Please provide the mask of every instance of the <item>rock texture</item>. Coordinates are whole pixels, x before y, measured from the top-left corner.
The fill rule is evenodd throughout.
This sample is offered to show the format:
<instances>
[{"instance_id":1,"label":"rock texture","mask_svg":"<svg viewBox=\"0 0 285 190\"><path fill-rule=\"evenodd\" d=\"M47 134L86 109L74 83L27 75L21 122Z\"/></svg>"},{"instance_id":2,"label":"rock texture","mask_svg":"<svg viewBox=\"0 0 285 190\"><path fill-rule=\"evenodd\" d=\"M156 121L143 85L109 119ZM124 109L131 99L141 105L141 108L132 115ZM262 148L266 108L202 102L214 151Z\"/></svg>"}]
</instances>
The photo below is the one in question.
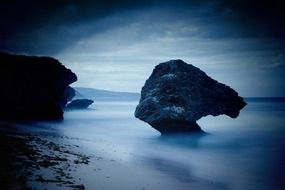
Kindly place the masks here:
<instances>
[{"instance_id":1,"label":"rock texture","mask_svg":"<svg viewBox=\"0 0 285 190\"><path fill-rule=\"evenodd\" d=\"M64 118L62 109L70 98L72 97L72 91L69 86L69 85L77 80L76 75L70 70L66 68L57 60L49 57L37 57L31 56L13 55L5 53L0 53L0 79L1 83L0 88L1 88L0 99L0 119L17 120L55 120Z\"/></svg>"},{"instance_id":2,"label":"rock texture","mask_svg":"<svg viewBox=\"0 0 285 190\"><path fill-rule=\"evenodd\" d=\"M89 107L94 101L89 99L77 99L75 100L74 100L67 104L66 108L69 109L85 109Z\"/></svg>"},{"instance_id":3,"label":"rock texture","mask_svg":"<svg viewBox=\"0 0 285 190\"><path fill-rule=\"evenodd\" d=\"M199 132L201 129L196 122L198 120L202 117L209 115L217 116L223 114L236 118L239 114L239 112L246 104L240 96L231 88L211 78L204 72L198 68L181 60L171 60L157 65L143 87L141 93L141 99L135 111L135 117L136 117L150 124L154 128L164 134L168 133L187 132Z\"/></svg>"}]
</instances>

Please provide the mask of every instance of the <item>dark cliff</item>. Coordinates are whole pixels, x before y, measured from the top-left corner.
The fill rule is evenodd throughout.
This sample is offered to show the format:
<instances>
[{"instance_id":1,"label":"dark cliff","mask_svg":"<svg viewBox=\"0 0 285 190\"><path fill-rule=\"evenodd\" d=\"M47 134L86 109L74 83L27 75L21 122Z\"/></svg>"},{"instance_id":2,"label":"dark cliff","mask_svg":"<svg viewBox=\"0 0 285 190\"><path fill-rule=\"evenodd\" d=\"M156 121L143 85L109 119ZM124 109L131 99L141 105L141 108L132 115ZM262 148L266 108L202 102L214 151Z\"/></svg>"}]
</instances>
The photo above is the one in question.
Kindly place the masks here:
<instances>
[{"instance_id":1,"label":"dark cliff","mask_svg":"<svg viewBox=\"0 0 285 190\"><path fill-rule=\"evenodd\" d=\"M63 119L63 113L62 109L70 98L70 93L66 93L70 89L69 85L77 80L77 78L75 74L64 66L56 59L49 57L41 57L17 55L13 55L5 53L0 53L0 79L1 83L0 86L1 90L0 97L0 119L11 120L56 120Z\"/></svg>"}]
</instances>

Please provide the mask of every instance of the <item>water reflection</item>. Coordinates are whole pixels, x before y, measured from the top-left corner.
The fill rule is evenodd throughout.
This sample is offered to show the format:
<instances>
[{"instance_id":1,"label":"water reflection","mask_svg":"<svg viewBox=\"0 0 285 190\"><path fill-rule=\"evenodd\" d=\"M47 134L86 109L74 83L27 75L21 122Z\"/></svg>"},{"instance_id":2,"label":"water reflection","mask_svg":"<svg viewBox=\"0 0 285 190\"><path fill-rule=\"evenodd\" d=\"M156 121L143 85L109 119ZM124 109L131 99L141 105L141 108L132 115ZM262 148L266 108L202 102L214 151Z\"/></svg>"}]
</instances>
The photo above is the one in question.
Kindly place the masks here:
<instances>
[{"instance_id":1,"label":"water reflection","mask_svg":"<svg viewBox=\"0 0 285 190\"><path fill-rule=\"evenodd\" d=\"M160 157L149 157L145 156L143 160L146 166L150 167L155 170L157 170L163 174L161 175L166 175L178 180L181 183L188 184L189 187L195 187L195 189L210 189L225 190L229 189L226 184L222 182L204 179L199 177L192 174L191 170L192 170L190 166L189 168L189 163L188 165L177 162Z\"/></svg>"}]
</instances>

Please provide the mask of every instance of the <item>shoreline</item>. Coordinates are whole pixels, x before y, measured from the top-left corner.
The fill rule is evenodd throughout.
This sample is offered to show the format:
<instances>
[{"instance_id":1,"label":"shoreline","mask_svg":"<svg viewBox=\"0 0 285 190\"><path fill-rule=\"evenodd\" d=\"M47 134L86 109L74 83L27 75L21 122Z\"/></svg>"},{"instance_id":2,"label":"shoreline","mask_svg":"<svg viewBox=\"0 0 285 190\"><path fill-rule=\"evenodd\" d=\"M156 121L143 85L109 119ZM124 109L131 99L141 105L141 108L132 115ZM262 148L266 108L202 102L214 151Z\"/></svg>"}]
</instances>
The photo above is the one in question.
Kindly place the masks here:
<instances>
[{"instance_id":1,"label":"shoreline","mask_svg":"<svg viewBox=\"0 0 285 190\"><path fill-rule=\"evenodd\" d=\"M58 188L77 189L85 189L85 186L79 181L81 180L74 177L73 173L76 172L78 167L89 164L90 156L87 155L81 152L79 146L75 144L66 144L57 142L57 137L54 138L47 135L26 131L17 125L2 123L0 124L1 170L0 174L1 178L0 185L1 189L37 189L37 187L43 187L47 189L51 188L54 189Z\"/></svg>"},{"instance_id":2,"label":"shoreline","mask_svg":"<svg viewBox=\"0 0 285 190\"><path fill-rule=\"evenodd\" d=\"M1 177L5 176L6 182L0 189L33 189L37 190L80 189L100 190L132 189L142 190L159 189L168 190L172 189L181 190L194 189L198 190L241 189L281 189L285 187L284 180L284 138L284 111L277 108L269 118L268 113L272 114L272 107L276 104L250 104L241 117L234 122L230 119L225 117L215 118L204 118L199 124L206 127L210 134L200 138L184 136L176 136L169 138L163 138L147 125L129 116L135 108L133 104L128 105L97 104L96 110L87 110L66 112L64 122L39 122L19 124L0 123L1 150ZM13 161L15 166L6 164ZM2 184L4 179L0 178Z\"/></svg>"},{"instance_id":3,"label":"shoreline","mask_svg":"<svg viewBox=\"0 0 285 190\"><path fill-rule=\"evenodd\" d=\"M0 189L49 190L65 190L106 189L110 190L114 189L138 189L142 190L153 189L186 189L191 185L187 183L177 184L167 175L161 175L160 171L153 171L143 165L141 161L137 162L134 160L127 161L116 154L120 151L108 142L97 143L91 148L88 140L75 137L74 135L67 136L60 133L60 130L53 131L53 123L34 123L30 125L26 124L11 124L0 123L1 153L1 174ZM130 155L132 159L137 157L134 155ZM125 152L124 155L134 154ZM102 147L105 144L109 145Z\"/></svg>"}]
</instances>

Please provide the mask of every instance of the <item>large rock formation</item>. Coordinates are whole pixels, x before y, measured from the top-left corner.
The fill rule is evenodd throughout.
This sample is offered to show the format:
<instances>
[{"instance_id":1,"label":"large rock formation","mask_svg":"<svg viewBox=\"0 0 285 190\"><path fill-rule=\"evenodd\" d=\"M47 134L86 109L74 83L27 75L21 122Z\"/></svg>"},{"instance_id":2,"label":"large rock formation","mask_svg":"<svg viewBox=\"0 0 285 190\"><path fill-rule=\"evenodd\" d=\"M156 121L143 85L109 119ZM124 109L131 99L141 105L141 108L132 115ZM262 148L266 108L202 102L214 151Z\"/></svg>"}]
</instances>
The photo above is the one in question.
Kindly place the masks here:
<instances>
[{"instance_id":1,"label":"large rock formation","mask_svg":"<svg viewBox=\"0 0 285 190\"><path fill-rule=\"evenodd\" d=\"M135 116L136 117L150 124L154 128L163 134L167 133L186 132L196 132L201 130L196 121L200 119L201 117L209 115L217 116L223 114L236 118L239 114L239 112L246 104L240 96L232 89L224 84L220 83L206 75L206 74L198 68L181 60L173 60L157 65L143 87L141 93L141 98L138 106L136 107Z\"/></svg>"},{"instance_id":2,"label":"large rock formation","mask_svg":"<svg viewBox=\"0 0 285 190\"><path fill-rule=\"evenodd\" d=\"M70 70L66 68L57 60L49 57L39 57L27 56L13 55L5 53L0 53L0 79L1 83L0 88L1 88L0 99L0 119L17 120L55 120L64 118L62 109L68 101L73 95L69 85L77 80L76 75Z\"/></svg>"}]
</instances>

